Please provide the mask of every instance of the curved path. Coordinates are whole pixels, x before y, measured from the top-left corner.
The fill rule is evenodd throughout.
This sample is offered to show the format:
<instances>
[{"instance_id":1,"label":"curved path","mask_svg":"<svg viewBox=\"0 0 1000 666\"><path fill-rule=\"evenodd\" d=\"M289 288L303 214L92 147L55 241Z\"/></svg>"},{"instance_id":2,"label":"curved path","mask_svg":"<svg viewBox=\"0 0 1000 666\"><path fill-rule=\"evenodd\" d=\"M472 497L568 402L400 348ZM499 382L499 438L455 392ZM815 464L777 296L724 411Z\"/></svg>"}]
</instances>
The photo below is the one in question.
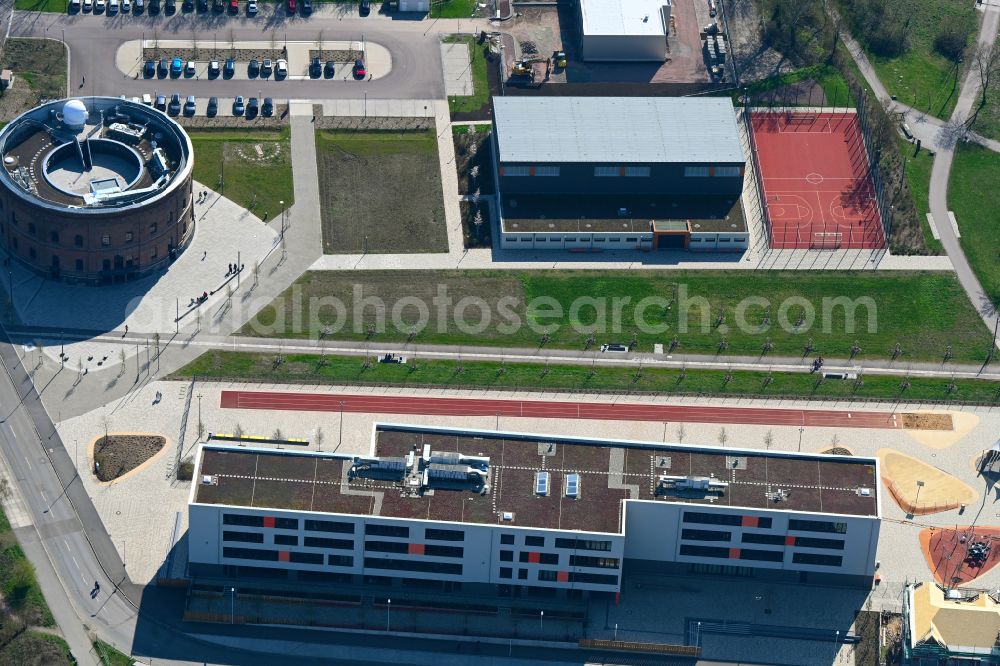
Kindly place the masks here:
<instances>
[{"instance_id":1,"label":"curved path","mask_svg":"<svg viewBox=\"0 0 1000 666\"><path fill-rule=\"evenodd\" d=\"M222 391L220 404L222 408L277 410L460 416L504 416L508 417L687 422L692 423L725 423L767 425L893 429L901 427L896 414L887 412L719 407L637 404L540 401L489 399L294 393L251 391Z\"/></svg>"}]
</instances>

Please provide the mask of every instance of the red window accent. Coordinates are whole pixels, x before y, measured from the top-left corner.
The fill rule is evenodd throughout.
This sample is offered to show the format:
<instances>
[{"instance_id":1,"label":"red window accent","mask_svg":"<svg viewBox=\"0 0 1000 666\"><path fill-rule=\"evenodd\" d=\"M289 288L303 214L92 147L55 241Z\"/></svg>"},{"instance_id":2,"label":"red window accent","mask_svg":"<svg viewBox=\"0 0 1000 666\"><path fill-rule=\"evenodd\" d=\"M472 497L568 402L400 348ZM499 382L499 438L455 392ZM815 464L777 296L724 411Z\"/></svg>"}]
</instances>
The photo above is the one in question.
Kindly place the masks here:
<instances>
[{"instance_id":1,"label":"red window accent","mask_svg":"<svg viewBox=\"0 0 1000 666\"><path fill-rule=\"evenodd\" d=\"M730 548L729 551L729 559L739 559L740 557L740 549L738 548Z\"/></svg>"},{"instance_id":2,"label":"red window accent","mask_svg":"<svg viewBox=\"0 0 1000 666\"><path fill-rule=\"evenodd\" d=\"M263 517L263 526L266 528L275 528L275 517Z\"/></svg>"},{"instance_id":3,"label":"red window accent","mask_svg":"<svg viewBox=\"0 0 1000 666\"><path fill-rule=\"evenodd\" d=\"M535 168L536 167L532 166L530 167L529 168L529 175L531 176L535 176Z\"/></svg>"},{"instance_id":4,"label":"red window accent","mask_svg":"<svg viewBox=\"0 0 1000 666\"><path fill-rule=\"evenodd\" d=\"M528 552L528 562L531 563L536 563L536 564L540 562L540 553L536 552Z\"/></svg>"},{"instance_id":5,"label":"red window accent","mask_svg":"<svg viewBox=\"0 0 1000 666\"><path fill-rule=\"evenodd\" d=\"M624 177L626 172L626 167L621 165L619 173L620 177Z\"/></svg>"},{"instance_id":6,"label":"red window accent","mask_svg":"<svg viewBox=\"0 0 1000 666\"><path fill-rule=\"evenodd\" d=\"M795 544L795 536L790 535L785 537L785 545L788 546L794 546Z\"/></svg>"},{"instance_id":7,"label":"red window accent","mask_svg":"<svg viewBox=\"0 0 1000 666\"><path fill-rule=\"evenodd\" d=\"M714 176L715 167L714 166L710 166L709 169L709 177Z\"/></svg>"},{"instance_id":8,"label":"red window accent","mask_svg":"<svg viewBox=\"0 0 1000 666\"><path fill-rule=\"evenodd\" d=\"M499 170L499 175L502 176L504 175L504 167L500 166L498 172Z\"/></svg>"},{"instance_id":9,"label":"red window accent","mask_svg":"<svg viewBox=\"0 0 1000 666\"><path fill-rule=\"evenodd\" d=\"M563 571L559 571L557 574L557 582L569 582L569 572Z\"/></svg>"},{"instance_id":10,"label":"red window accent","mask_svg":"<svg viewBox=\"0 0 1000 666\"><path fill-rule=\"evenodd\" d=\"M425 555L425 545L423 544L410 543L408 546L408 554L413 555Z\"/></svg>"},{"instance_id":11,"label":"red window accent","mask_svg":"<svg viewBox=\"0 0 1000 666\"><path fill-rule=\"evenodd\" d=\"M288 551L279 551L279 561L283 562L287 562L290 561L290 555Z\"/></svg>"},{"instance_id":12,"label":"red window accent","mask_svg":"<svg viewBox=\"0 0 1000 666\"><path fill-rule=\"evenodd\" d=\"M754 528L758 527L758 518L754 516L743 516L742 519L742 523L741 523L743 527L750 527Z\"/></svg>"},{"instance_id":13,"label":"red window accent","mask_svg":"<svg viewBox=\"0 0 1000 666\"><path fill-rule=\"evenodd\" d=\"M745 167L743 166L741 166L739 172L741 177L745 176L744 175Z\"/></svg>"}]
</instances>

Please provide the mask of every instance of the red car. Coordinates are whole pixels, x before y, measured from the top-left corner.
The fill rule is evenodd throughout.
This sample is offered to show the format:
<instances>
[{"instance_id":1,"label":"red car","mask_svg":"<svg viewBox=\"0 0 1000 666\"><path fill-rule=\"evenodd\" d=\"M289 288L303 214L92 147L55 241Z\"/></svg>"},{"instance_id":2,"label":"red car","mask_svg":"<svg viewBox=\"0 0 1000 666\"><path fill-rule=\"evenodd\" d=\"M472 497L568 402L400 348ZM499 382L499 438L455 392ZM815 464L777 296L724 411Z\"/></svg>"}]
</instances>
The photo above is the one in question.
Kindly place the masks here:
<instances>
[{"instance_id":1,"label":"red car","mask_svg":"<svg viewBox=\"0 0 1000 666\"><path fill-rule=\"evenodd\" d=\"M367 74L366 70L365 65L362 59L356 59L353 69L353 74L356 79L363 79Z\"/></svg>"},{"instance_id":2,"label":"red car","mask_svg":"<svg viewBox=\"0 0 1000 666\"><path fill-rule=\"evenodd\" d=\"M229 0L229 14L238 14L239 8L238 0Z\"/></svg>"},{"instance_id":3,"label":"red car","mask_svg":"<svg viewBox=\"0 0 1000 666\"><path fill-rule=\"evenodd\" d=\"M295 0L288 0L287 5L287 10L289 14L295 14L296 12L296 4Z\"/></svg>"}]
</instances>

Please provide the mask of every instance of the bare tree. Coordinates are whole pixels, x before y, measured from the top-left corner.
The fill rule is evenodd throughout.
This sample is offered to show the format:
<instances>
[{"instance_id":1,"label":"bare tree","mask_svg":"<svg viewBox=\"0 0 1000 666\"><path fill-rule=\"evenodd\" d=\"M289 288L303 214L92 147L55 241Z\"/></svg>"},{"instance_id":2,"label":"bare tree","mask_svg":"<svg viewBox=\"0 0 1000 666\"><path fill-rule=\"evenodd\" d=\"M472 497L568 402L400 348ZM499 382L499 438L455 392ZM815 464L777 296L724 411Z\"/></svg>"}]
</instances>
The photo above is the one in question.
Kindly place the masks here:
<instances>
[{"instance_id":1,"label":"bare tree","mask_svg":"<svg viewBox=\"0 0 1000 666\"><path fill-rule=\"evenodd\" d=\"M768 430L764 436L764 443L766 449L770 449L773 444L774 438L773 430Z\"/></svg>"},{"instance_id":2,"label":"bare tree","mask_svg":"<svg viewBox=\"0 0 1000 666\"><path fill-rule=\"evenodd\" d=\"M686 428L684 423L679 423L677 427L676 434L678 443L682 443L686 434Z\"/></svg>"},{"instance_id":3,"label":"bare tree","mask_svg":"<svg viewBox=\"0 0 1000 666\"><path fill-rule=\"evenodd\" d=\"M987 103L989 94L1000 78L1000 47L994 44L979 44L974 52L972 66L975 74L979 80L979 101L973 114L965 123L965 128L971 128L975 123L980 113Z\"/></svg>"},{"instance_id":4,"label":"bare tree","mask_svg":"<svg viewBox=\"0 0 1000 666\"><path fill-rule=\"evenodd\" d=\"M725 447L726 443L728 440L728 434L726 428L722 427L719 432L717 438L721 446Z\"/></svg>"},{"instance_id":5,"label":"bare tree","mask_svg":"<svg viewBox=\"0 0 1000 666\"><path fill-rule=\"evenodd\" d=\"M321 427L317 427L314 437L317 446L317 450L322 450L322 444L324 439L324 435L323 431Z\"/></svg>"}]
</instances>

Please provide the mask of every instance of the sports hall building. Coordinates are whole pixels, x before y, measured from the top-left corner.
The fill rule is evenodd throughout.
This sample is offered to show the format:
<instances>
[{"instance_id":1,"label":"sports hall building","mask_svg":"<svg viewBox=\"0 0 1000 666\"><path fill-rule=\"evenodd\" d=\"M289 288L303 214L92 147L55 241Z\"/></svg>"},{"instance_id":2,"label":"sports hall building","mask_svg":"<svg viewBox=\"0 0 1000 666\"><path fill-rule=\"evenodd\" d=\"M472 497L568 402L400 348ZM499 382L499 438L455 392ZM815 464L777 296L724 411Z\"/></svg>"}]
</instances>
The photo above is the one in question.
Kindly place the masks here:
<instances>
[{"instance_id":1,"label":"sports hall building","mask_svg":"<svg viewBox=\"0 0 1000 666\"><path fill-rule=\"evenodd\" d=\"M617 594L630 571L679 575L713 574L869 588L873 580L880 516L877 459L686 445L588 439L521 433L375 424L370 454L361 456L204 443L199 447L189 505L189 573L194 577L242 577L339 583L414 584L511 596L552 596L574 598L590 594Z\"/></svg>"}]
</instances>

